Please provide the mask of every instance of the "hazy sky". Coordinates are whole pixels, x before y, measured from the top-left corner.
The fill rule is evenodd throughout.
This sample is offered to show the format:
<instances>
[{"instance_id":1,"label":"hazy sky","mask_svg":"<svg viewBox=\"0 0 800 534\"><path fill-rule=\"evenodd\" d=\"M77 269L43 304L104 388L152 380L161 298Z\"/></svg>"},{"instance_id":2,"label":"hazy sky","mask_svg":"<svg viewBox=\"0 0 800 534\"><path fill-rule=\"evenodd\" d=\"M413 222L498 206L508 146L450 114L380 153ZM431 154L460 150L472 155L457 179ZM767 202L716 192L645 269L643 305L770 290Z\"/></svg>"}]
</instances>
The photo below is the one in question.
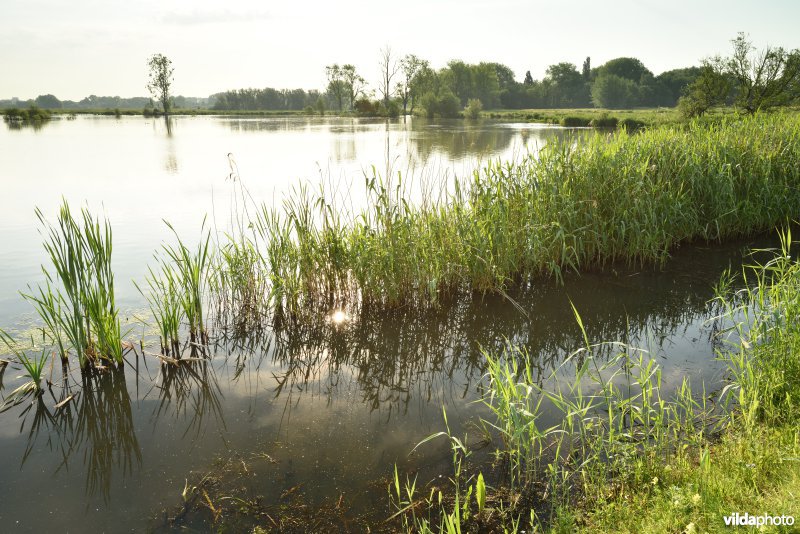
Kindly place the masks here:
<instances>
[{"instance_id":1,"label":"hazy sky","mask_svg":"<svg viewBox=\"0 0 800 534\"><path fill-rule=\"evenodd\" d=\"M800 1L674 0L575 1L469 0L409 0L391 3L361 0L329 1L305 0L287 2L182 0L2 0L0 7L0 98L30 98L50 92L62 99L78 99L90 95L146 96L147 56L158 51L171 58L175 69L174 94L201 96L239 87L322 88L325 83L324 66L333 63L352 63L375 88L379 50L388 43L397 54L415 53L439 68L454 57L470 62L489 60L507 64L521 81L526 69L540 79L549 64L567 60L579 66L587 55L595 67L616 56L636 56L657 74L665 70L696 64L702 57L729 50L729 41L739 30L749 33L755 44L800 48Z\"/></svg>"}]
</instances>

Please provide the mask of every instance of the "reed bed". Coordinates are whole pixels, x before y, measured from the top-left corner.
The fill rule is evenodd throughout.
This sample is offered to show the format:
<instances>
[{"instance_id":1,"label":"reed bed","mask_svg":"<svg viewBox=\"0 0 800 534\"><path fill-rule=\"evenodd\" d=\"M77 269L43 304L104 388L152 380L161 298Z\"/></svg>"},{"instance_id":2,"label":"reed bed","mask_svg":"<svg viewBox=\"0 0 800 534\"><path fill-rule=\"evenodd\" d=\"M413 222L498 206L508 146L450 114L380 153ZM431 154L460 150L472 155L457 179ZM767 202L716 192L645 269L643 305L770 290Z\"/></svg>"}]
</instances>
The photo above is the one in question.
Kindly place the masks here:
<instances>
[{"instance_id":1,"label":"reed bed","mask_svg":"<svg viewBox=\"0 0 800 534\"><path fill-rule=\"evenodd\" d=\"M330 308L331 303L359 303L381 309L411 304L429 305L460 291L504 291L510 284L545 275L561 278L565 272L602 268L619 261L630 265L663 264L673 248L693 240L714 241L770 230L798 212L800 205L800 117L788 113L722 120L719 124L692 123L630 134L623 132L594 136L579 142L555 142L516 163L491 163L468 179L442 185L443 194L415 203L399 177L366 177L367 207L354 214L323 189L313 193L301 187L278 207L262 206L251 222L270 285L269 305L295 315L307 307Z\"/></svg>"}]
</instances>

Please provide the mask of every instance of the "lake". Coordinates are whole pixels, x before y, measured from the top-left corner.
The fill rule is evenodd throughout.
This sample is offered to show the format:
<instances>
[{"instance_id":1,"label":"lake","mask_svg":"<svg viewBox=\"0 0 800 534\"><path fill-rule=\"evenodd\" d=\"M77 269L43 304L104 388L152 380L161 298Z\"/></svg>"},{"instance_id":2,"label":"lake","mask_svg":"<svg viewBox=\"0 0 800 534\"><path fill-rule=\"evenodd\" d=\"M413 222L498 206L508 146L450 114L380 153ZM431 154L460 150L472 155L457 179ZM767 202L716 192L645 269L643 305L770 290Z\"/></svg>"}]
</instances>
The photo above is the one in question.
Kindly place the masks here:
<instances>
[{"instance_id":1,"label":"lake","mask_svg":"<svg viewBox=\"0 0 800 534\"><path fill-rule=\"evenodd\" d=\"M354 521L379 521L391 515L386 488L394 465L427 481L447 473L449 453L445 443L433 443L410 455L417 442L443 429L443 407L454 435L470 433L477 448L481 440L479 418L489 418L489 410L479 402L484 365L481 349L497 349L509 340L527 347L543 380L583 340L569 302L575 303L593 341L621 340L645 348L663 367L666 387L677 386L685 375L712 390L720 384L723 366L714 360L718 343L712 287L726 268L739 269L745 249L764 239L716 246L695 245L677 250L663 270L618 268L566 278L563 285L544 279L509 292L509 296L478 295L447 302L421 315L397 311L336 326L325 322L305 328L267 329L234 339L216 338L210 361L180 372L162 367L154 356L130 356L124 370L90 378L48 366L50 386L36 403L26 402L0 414L0 524L10 531L106 531L210 529L213 512L185 515L178 524L164 520L181 508L184 488L210 479L222 493L235 488L272 506L331 507ZM204 224L223 232L230 216L232 172L258 201L277 204L301 183L339 188L355 209L363 202L363 182L373 173L401 175L421 199L434 184L469 175L491 158L515 159L556 139L578 139L592 132L540 125L491 122L309 118L174 117L169 125L162 119L81 116L49 122L40 128L0 129L0 170L5 191L0 212L0 326L19 335L36 335L33 310L17 293L44 280L39 266L45 259L35 207L53 222L62 198L107 216L114 230L114 259L118 304L132 343L149 338L146 305L132 281L142 281L155 251L171 236L164 219L191 242ZM0 373L0 393L5 395L21 383L18 367L11 365ZM54 408L68 393L76 396L64 408ZM485 456L494 444L480 449Z\"/></svg>"}]
</instances>

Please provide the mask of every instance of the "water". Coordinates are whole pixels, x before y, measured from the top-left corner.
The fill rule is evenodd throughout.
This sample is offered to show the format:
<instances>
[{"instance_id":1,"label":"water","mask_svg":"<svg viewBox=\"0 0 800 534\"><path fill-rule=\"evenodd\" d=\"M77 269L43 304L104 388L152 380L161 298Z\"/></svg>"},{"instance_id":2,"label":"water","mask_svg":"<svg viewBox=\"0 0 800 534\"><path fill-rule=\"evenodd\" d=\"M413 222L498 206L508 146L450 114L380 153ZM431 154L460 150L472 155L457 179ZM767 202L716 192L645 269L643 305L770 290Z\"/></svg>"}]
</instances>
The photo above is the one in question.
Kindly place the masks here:
<instances>
[{"instance_id":1,"label":"water","mask_svg":"<svg viewBox=\"0 0 800 534\"><path fill-rule=\"evenodd\" d=\"M127 367L81 384L80 374L48 368L47 375L54 385L37 404L25 403L0 415L0 522L5 530L25 532L50 530L119 532L169 528L162 518L180 508L185 484L197 485L204 476L214 476L215 498L236 487L270 507L297 501L317 507L340 503L341 515L377 520L388 516L386 483L395 463L428 479L447 472L447 445L436 442L409 456L416 442L443 429L442 406L456 435L481 436L471 424L489 413L479 402L483 360L479 349L501 347L507 338L528 347L544 378L568 353L583 344L569 301L578 307L591 340L624 340L646 348L661 363L668 388L689 374L694 384L720 385L722 369L716 360L711 286L730 264L737 270L749 241L714 247L683 247L661 272L618 268L617 272L568 277L563 288L545 280L510 293L524 313L502 296L479 296L446 303L420 317L403 311L336 325L325 322L291 330L271 331L216 346L211 362L183 372L160 368L155 358L130 356ZM40 280L41 240L33 211L36 205L52 219L63 194L73 205L84 202L110 219L115 233L114 257L120 306L129 321L146 306L129 280L141 280L154 250L170 236L161 218L167 218L182 234L197 233L205 214L222 226L229 193L230 154L255 199L276 202L298 182L344 184L357 207L363 174L400 172L416 185L446 174L465 175L487 158L513 158L572 132L558 128L515 124L301 118L255 119L178 116L168 130L162 119L80 117L74 121L58 120L39 129L0 130L0 163L5 191L0 218L0 324L21 332L31 327L32 313L16 292ZM11 365L0 376L0 391L5 395L21 382ZM208 530L211 511L183 518L193 528ZM59 411L53 407L71 393L76 396Z\"/></svg>"}]
</instances>

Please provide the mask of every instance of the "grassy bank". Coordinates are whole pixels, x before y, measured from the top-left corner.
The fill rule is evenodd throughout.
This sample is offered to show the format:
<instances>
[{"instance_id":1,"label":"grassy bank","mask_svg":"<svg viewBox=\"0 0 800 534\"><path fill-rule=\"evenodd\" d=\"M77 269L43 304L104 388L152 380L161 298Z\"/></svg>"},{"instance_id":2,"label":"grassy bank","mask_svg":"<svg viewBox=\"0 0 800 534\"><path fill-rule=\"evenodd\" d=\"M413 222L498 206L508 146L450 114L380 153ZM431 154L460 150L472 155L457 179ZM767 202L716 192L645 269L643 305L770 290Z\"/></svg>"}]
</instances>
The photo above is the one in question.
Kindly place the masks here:
<instances>
[{"instance_id":1,"label":"grassy bank","mask_svg":"<svg viewBox=\"0 0 800 534\"><path fill-rule=\"evenodd\" d=\"M622 495L618 493L586 507L581 527L587 531L598 531L660 532L684 530L692 532L724 532L730 530L723 518L733 513L776 516L789 515L800 521L800 503L796 500L800 489L800 429L798 425L800 386L800 263L789 255L790 236L786 235L783 249L768 263L754 267L743 273L752 288L736 294L722 294L728 317L732 317L737 343L719 355L728 363L730 384L727 389L732 401L717 439L710 443L670 455L659 472L659 482ZM796 532L800 526L770 525L759 531L776 532Z\"/></svg>"},{"instance_id":2,"label":"grassy bank","mask_svg":"<svg viewBox=\"0 0 800 534\"><path fill-rule=\"evenodd\" d=\"M483 113L486 117L505 120L553 124L567 126L587 127L591 126L602 127L605 120L605 127L613 127L609 122L616 122L616 125L627 125L630 131L630 126L649 127L668 125L674 125L685 121L677 108L647 108L620 110L593 108L575 108L573 109L538 109L516 110L493 110ZM717 108L710 111L707 118L715 120L735 115L735 110L731 108Z\"/></svg>"},{"instance_id":3,"label":"grassy bank","mask_svg":"<svg viewBox=\"0 0 800 534\"><path fill-rule=\"evenodd\" d=\"M493 487L484 484L481 465L466 467L467 441L442 433L451 440L455 467L449 490L406 498L400 484L390 490L405 530L429 532L525 531L530 532L657 532L694 533L731 531L725 519L735 513L757 517L748 526L751 531L797 532L786 516L800 517L800 505L796 499L800 486L800 429L797 424L800 377L800 263L790 257L788 235L783 248L769 263L745 268L748 289L732 294L720 286L718 301L729 344L718 352L728 369L724 386L712 392L686 378L673 394L663 390L659 364L642 351L619 343L609 345L615 356L598 359L598 350L610 344L593 344L588 340L548 380L535 381L530 356L511 344L502 354L487 354L489 387L484 399L496 416L488 421L502 438L498 453L503 475ZM544 425L545 414L557 414L556 423Z\"/></svg>"},{"instance_id":4,"label":"grassy bank","mask_svg":"<svg viewBox=\"0 0 800 534\"><path fill-rule=\"evenodd\" d=\"M800 207L800 118L790 114L735 119L711 126L695 123L649 130L639 134L597 135L577 143L565 142L549 144L537 157L531 156L518 163L494 163L465 180L443 185L441 190L430 192L423 203L413 203L401 179L367 178L368 208L355 213L328 192L300 190L277 208L262 206L251 236L245 231L239 247L258 251L254 262L243 254L235 257L248 265L231 264L230 269L260 271L269 279L271 306L294 313L304 308L357 302L382 308L411 304L429 304L461 291L504 291L510 284L538 277L607 267L616 262L657 265L667 259L670 249L691 240L721 240L768 230L795 215Z\"/></svg>"}]
</instances>

